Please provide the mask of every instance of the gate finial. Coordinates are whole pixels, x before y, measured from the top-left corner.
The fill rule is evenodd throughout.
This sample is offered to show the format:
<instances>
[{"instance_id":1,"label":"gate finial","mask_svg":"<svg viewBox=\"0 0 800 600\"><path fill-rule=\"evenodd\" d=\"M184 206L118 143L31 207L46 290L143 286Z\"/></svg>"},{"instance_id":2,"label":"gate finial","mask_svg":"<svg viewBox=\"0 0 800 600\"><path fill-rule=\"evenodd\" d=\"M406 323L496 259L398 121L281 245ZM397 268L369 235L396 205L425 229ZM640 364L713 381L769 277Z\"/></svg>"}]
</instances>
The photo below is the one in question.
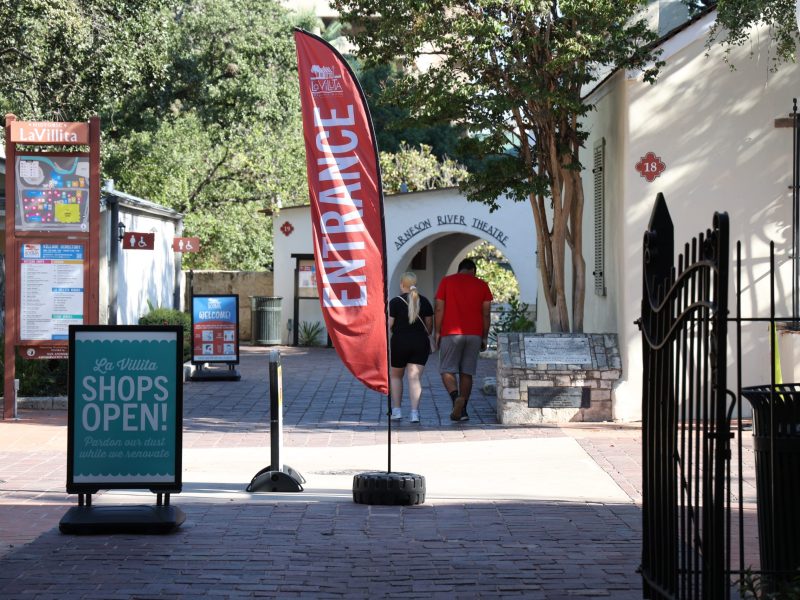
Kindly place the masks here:
<instances>
[{"instance_id":1,"label":"gate finial","mask_svg":"<svg viewBox=\"0 0 800 600\"><path fill-rule=\"evenodd\" d=\"M658 192L647 230L644 236L644 269L643 273L645 294L653 300L658 286L664 284L669 278L674 262L674 226L663 194Z\"/></svg>"}]
</instances>

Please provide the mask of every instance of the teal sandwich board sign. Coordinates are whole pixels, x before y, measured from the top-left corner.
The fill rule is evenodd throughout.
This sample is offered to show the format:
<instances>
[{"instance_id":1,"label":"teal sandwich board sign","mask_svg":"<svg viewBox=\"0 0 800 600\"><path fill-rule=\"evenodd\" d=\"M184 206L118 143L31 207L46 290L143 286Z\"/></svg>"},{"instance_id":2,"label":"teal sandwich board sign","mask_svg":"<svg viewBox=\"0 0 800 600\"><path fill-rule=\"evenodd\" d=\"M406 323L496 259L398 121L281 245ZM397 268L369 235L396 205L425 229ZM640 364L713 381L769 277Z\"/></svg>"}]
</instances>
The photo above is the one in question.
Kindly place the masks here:
<instances>
[{"instance_id":1,"label":"teal sandwich board sign","mask_svg":"<svg viewBox=\"0 0 800 600\"><path fill-rule=\"evenodd\" d=\"M183 330L178 326L87 326L70 326L69 333L69 359L67 493L92 494L101 489L148 489L157 493L181 492L182 450L182 405L183 401L182 352Z\"/></svg>"}]
</instances>

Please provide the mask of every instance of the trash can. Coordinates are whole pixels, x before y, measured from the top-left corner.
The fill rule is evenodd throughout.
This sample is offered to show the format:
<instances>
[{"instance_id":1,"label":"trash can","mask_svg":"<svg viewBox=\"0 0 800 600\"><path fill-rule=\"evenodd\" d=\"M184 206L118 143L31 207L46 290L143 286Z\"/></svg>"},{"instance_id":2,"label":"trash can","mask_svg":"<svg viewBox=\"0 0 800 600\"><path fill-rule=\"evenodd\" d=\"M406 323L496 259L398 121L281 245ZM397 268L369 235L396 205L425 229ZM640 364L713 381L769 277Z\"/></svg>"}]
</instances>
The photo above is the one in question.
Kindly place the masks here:
<instances>
[{"instance_id":1,"label":"trash can","mask_svg":"<svg viewBox=\"0 0 800 600\"><path fill-rule=\"evenodd\" d=\"M282 297L251 296L251 339L253 344L258 345L277 345L281 344L281 304Z\"/></svg>"},{"instance_id":2,"label":"trash can","mask_svg":"<svg viewBox=\"0 0 800 600\"><path fill-rule=\"evenodd\" d=\"M753 422L760 563L767 589L774 589L796 577L800 559L800 384L783 384L774 386L756 386L742 389L742 395L749 400L753 408Z\"/></svg>"}]
</instances>

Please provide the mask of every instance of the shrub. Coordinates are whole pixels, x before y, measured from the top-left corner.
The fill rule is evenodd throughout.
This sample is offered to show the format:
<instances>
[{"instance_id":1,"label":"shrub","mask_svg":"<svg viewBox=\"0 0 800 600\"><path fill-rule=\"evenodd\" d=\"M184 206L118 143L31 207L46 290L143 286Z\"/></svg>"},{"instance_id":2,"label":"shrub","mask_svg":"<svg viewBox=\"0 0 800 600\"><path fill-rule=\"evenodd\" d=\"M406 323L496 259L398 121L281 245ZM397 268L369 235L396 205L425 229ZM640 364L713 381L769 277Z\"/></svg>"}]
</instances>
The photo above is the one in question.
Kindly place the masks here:
<instances>
[{"instance_id":1,"label":"shrub","mask_svg":"<svg viewBox=\"0 0 800 600\"><path fill-rule=\"evenodd\" d=\"M300 325L298 333L298 345L303 346L316 346L320 345L320 337L324 328L320 322L309 323L311 322L302 321Z\"/></svg>"},{"instance_id":2,"label":"shrub","mask_svg":"<svg viewBox=\"0 0 800 600\"><path fill-rule=\"evenodd\" d=\"M184 362L191 358L191 318L189 314L175 309L165 308L151 308L150 312L140 317L138 325L179 325L183 327L183 358Z\"/></svg>"},{"instance_id":3,"label":"shrub","mask_svg":"<svg viewBox=\"0 0 800 600\"><path fill-rule=\"evenodd\" d=\"M67 396L68 382L68 359L29 360L16 357L16 376L20 381L19 395L31 397L46 396Z\"/></svg>"},{"instance_id":4,"label":"shrub","mask_svg":"<svg viewBox=\"0 0 800 600\"><path fill-rule=\"evenodd\" d=\"M490 330L489 341L489 346L496 349L497 343L497 337L499 333L508 332L535 332L535 323L530 317L529 306L525 303L521 302L518 298L510 298L507 303L508 307L503 309L498 315Z\"/></svg>"},{"instance_id":5,"label":"shrub","mask_svg":"<svg viewBox=\"0 0 800 600\"><path fill-rule=\"evenodd\" d=\"M68 374L68 359L55 359L35 360L25 359L15 356L15 377L20 380L19 396L35 397L44 396L67 396ZM4 357L0 351L0 369L4 369ZM0 349L5 339L0 334ZM0 396L5 391L0 389Z\"/></svg>"}]
</instances>

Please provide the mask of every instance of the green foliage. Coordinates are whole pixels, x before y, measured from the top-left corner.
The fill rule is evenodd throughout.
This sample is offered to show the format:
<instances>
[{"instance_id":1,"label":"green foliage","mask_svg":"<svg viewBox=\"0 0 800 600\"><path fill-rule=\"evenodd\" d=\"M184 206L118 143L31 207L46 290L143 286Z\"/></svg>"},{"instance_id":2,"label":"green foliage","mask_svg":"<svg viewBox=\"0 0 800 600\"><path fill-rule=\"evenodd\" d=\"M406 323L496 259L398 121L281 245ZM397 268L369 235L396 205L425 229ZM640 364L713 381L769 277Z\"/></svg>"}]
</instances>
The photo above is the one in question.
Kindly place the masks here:
<instances>
[{"instance_id":1,"label":"green foliage","mask_svg":"<svg viewBox=\"0 0 800 600\"><path fill-rule=\"evenodd\" d=\"M800 574L776 584L770 585L765 576L755 574L749 569L747 569L742 579L737 582L739 587L739 593L741 598L747 600L800 600Z\"/></svg>"},{"instance_id":2,"label":"green foliage","mask_svg":"<svg viewBox=\"0 0 800 600\"><path fill-rule=\"evenodd\" d=\"M288 14L275 0L38 0L25 2L0 0L0 21L5 35L0 44L0 103L23 119L80 121L99 113L103 130L103 176L115 179L118 188L187 214L184 235L201 237L203 250L183 257L186 268L262 269L272 262L271 227L258 210L306 203L307 195L295 53Z\"/></svg>"},{"instance_id":3,"label":"green foliage","mask_svg":"<svg viewBox=\"0 0 800 600\"><path fill-rule=\"evenodd\" d=\"M66 396L68 392L68 360L62 359L30 360L15 356L15 377L20 380L19 396L28 397L55 396ZM5 369L4 356L0 355L0 372ZM4 344L4 336L0 334L0 345ZM0 389L0 397L4 391Z\"/></svg>"},{"instance_id":4,"label":"green foliage","mask_svg":"<svg viewBox=\"0 0 800 600\"><path fill-rule=\"evenodd\" d=\"M374 18L375 3L370 0L335 0L333 4L353 26L361 58L369 66L399 61L409 69L397 77L395 85L386 89L386 98L404 108L421 123L457 123L475 134L461 141L472 151L506 160L511 168L500 174L492 168L470 178L468 190L471 198L493 204L502 190L519 200L527 200L530 193L538 193L556 183L534 156L525 156L526 148L537 155L538 145L551 139L559 143L554 149L562 159L577 152L574 144L585 137L574 117L586 114L591 108L581 100L581 87L606 65L648 69L645 76L652 79L656 70L647 67L653 52L643 46L655 38L644 20L635 18L645 3L637 0L506 2L487 2L469 4L448 0L433 6L413 0L401 0L380 5L380 18ZM439 58L425 71L412 68L417 59ZM546 138L531 138L532 134L554 128ZM580 163L572 156L573 169Z\"/></svg>"},{"instance_id":5,"label":"green foliage","mask_svg":"<svg viewBox=\"0 0 800 600\"><path fill-rule=\"evenodd\" d=\"M209 218L209 211L195 212L188 214L185 218L185 230L190 230L202 240L202 249L193 260L184 260L185 268L220 270L248 270L255 271L264 270L271 267L273 245L271 220L256 212L260 208L257 202L240 204L227 204L219 206L213 213L215 218Z\"/></svg>"},{"instance_id":6,"label":"green foliage","mask_svg":"<svg viewBox=\"0 0 800 600\"><path fill-rule=\"evenodd\" d=\"M642 69L644 80L654 81L658 68L652 44L656 36L640 12L646 5L645 0L567 0L466 3L450 0L430 4L407 0L376 4L373 0L334 0L332 4L352 27L360 58L369 66L398 62L406 69L386 93L386 99L409 111L410 116L422 124L453 123L471 134L460 139L456 156L471 156L481 164L461 185L468 198L496 208L502 194L516 201L530 201L535 216L542 288L554 332L571 330L561 258L569 244L576 281L582 282L585 270L581 244L583 193L579 152L587 136L579 119L593 108L581 98L584 87L609 68ZM575 331L582 331L584 286L574 285L572 306Z\"/></svg>"},{"instance_id":7,"label":"green foliage","mask_svg":"<svg viewBox=\"0 0 800 600\"><path fill-rule=\"evenodd\" d=\"M466 169L454 161L447 159L439 160L432 154L432 150L429 146L423 145L418 149L412 148L402 143L397 153L380 152L380 158L383 188L386 193L396 193L400 191L401 184L405 183L409 192L457 186L467 175Z\"/></svg>"},{"instance_id":8,"label":"green foliage","mask_svg":"<svg viewBox=\"0 0 800 600\"><path fill-rule=\"evenodd\" d=\"M20 381L19 395L29 397L52 396L66 396L68 392L68 359L28 360L16 357L16 376Z\"/></svg>"},{"instance_id":9,"label":"green foliage","mask_svg":"<svg viewBox=\"0 0 800 600\"><path fill-rule=\"evenodd\" d=\"M535 332L535 323L530 317L529 305L520 302L518 298L512 298L508 300L508 308L502 312L495 326L495 332Z\"/></svg>"},{"instance_id":10,"label":"green foliage","mask_svg":"<svg viewBox=\"0 0 800 600\"><path fill-rule=\"evenodd\" d=\"M325 327L319 322L312 322L302 321L299 326L298 331L298 346L319 346L321 337Z\"/></svg>"},{"instance_id":11,"label":"green foliage","mask_svg":"<svg viewBox=\"0 0 800 600\"><path fill-rule=\"evenodd\" d=\"M732 49L750 44L754 26L767 26L771 46L772 70L776 70L784 62L795 62L798 30L795 12L795 2L784 0L723 0L716 2L717 18L709 33L707 48L718 42L724 48L727 59ZM700 4L702 8L712 2L690 2L690 4Z\"/></svg>"},{"instance_id":12,"label":"green foliage","mask_svg":"<svg viewBox=\"0 0 800 600\"><path fill-rule=\"evenodd\" d=\"M153 126L131 133L120 146L118 159L112 163L119 185L186 214L185 234L201 237L202 252L183 257L186 268L263 270L272 263L271 225L258 211L281 203L285 206L305 203L307 197L295 54L288 15L277 3L254 0L191 0L177 16L168 68L169 82L158 94L145 91L137 101L141 108L130 112L156 115Z\"/></svg>"},{"instance_id":13,"label":"green foliage","mask_svg":"<svg viewBox=\"0 0 800 600\"><path fill-rule=\"evenodd\" d=\"M34 0L23 2L15 0L0 0L0 26L4 34L0 46L0 100L5 108L25 120L85 120L95 112L108 117L105 134L113 133L114 123L112 118L134 88L160 88L167 75L165 67L172 24L171 12L182 3L176 0Z\"/></svg>"},{"instance_id":14,"label":"green foliage","mask_svg":"<svg viewBox=\"0 0 800 600\"><path fill-rule=\"evenodd\" d=\"M503 306L501 311L492 315L493 319L489 335L489 345L496 348L497 342L497 337L499 333L517 332L536 332L535 323L531 318L530 310L527 304L520 302L518 298L511 298L507 300L507 306Z\"/></svg>"},{"instance_id":15,"label":"green foliage","mask_svg":"<svg viewBox=\"0 0 800 600\"><path fill-rule=\"evenodd\" d=\"M463 129L450 123L441 123L429 125L421 125L419 121L411 118L408 109L395 103L391 98L389 93L400 76L400 70L396 64L382 64L367 68L355 57L348 57L348 61L356 73L367 99L376 133L378 147L381 151L394 154L409 148L428 148L433 155L440 160L455 156L458 141L463 135Z\"/></svg>"},{"instance_id":16,"label":"green foliage","mask_svg":"<svg viewBox=\"0 0 800 600\"><path fill-rule=\"evenodd\" d=\"M506 262L501 252L489 243L484 241L477 246L467 254L467 258L475 260L477 267L477 276L487 282L491 290L495 302L503 303L519 296L519 286L515 275Z\"/></svg>"},{"instance_id":17,"label":"green foliage","mask_svg":"<svg viewBox=\"0 0 800 600\"><path fill-rule=\"evenodd\" d=\"M139 318L138 324L143 325L179 325L183 327L183 361L185 362L191 358L191 316L187 313L175 309L167 308L154 308L148 303L151 311Z\"/></svg>"}]
</instances>

